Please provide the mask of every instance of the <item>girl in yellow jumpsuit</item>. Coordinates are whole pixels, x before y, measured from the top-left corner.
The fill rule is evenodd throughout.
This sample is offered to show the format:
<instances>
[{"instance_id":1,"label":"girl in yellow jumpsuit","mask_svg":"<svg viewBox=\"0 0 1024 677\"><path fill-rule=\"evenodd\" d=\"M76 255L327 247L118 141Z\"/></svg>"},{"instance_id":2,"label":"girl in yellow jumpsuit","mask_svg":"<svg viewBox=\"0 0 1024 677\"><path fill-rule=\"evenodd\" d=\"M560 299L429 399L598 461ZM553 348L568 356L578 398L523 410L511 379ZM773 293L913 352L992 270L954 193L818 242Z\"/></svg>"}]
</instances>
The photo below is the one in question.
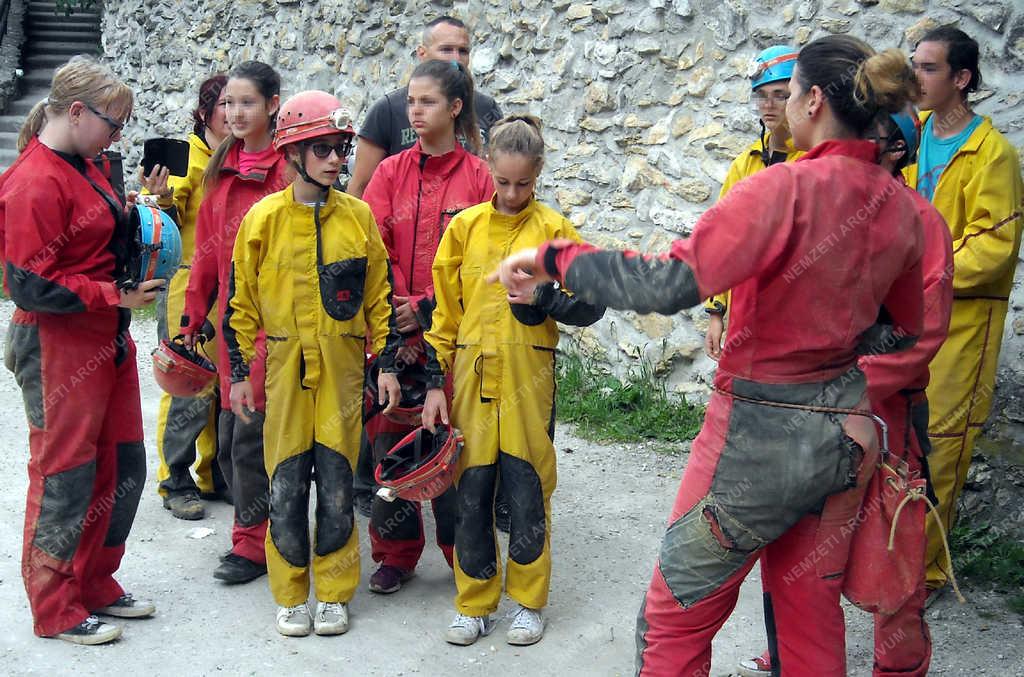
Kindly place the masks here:
<instances>
[{"instance_id":1,"label":"girl in yellow jumpsuit","mask_svg":"<svg viewBox=\"0 0 1024 677\"><path fill-rule=\"evenodd\" d=\"M159 405L156 436L159 461L157 479L165 508L179 519L202 519L206 514L201 499L228 498L228 489L216 463L217 447L216 416L218 409L216 388L207 392L192 398L178 398L163 392ZM182 177L169 175L167 170L157 165L149 177L143 177L144 192L156 194L160 208L170 213L179 226L182 238L182 264L169 283L167 291L158 298L158 339L169 339L169 328L177 328L182 314L195 243L196 219L204 193L203 174L214 150L229 134L223 91L228 77L217 73L200 84L198 106L193 112L194 128L188 139L189 147L187 174ZM206 355L216 362L217 349L216 344L206 343ZM188 468L195 462L196 480Z\"/></svg>"},{"instance_id":2,"label":"girl in yellow jumpsuit","mask_svg":"<svg viewBox=\"0 0 1024 677\"><path fill-rule=\"evenodd\" d=\"M460 211L443 234L432 268L436 304L430 329L425 334L431 383L423 413L424 425L432 429L438 419L448 422L443 386L447 372L455 377L451 422L466 438L456 470L457 518L455 539L456 615L445 636L451 644L468 645L491 632L502 589L501 567L494 529L495 480L499 472L510 504L510 540L505 588L516 604L508 637L509 644L533 644L542 638L545 623L539 611L546 605L550 583L550 499L556 483L555 452L553 444L555 355L559 334L556 321L585 327L601 318L605 308L583 303L554 285L542 286L532 298L509 298L501 285L485 283L484 278L508 252L552 238L580 239L566 218L533 198L533 190L544 160L540 123L534 117L509 116L492 127L489 148L490 168L496 191L491 201Z\"/></svg>"},{"instance_id":3,"label":"girl in yellow jumpsuit","mask_svg":"<svg viewBox=\"0 0 1024 677\"><path fill-rule=\"evenodd\" d=\"M369 329L383 369L378 382L381 400L390 399L389 408L400 400L399 384L390 369L400 339L392 315L389 257L367 204L331 188L350 147L353 131L336 97L314 90L298 94L282 106L274 139L275 148L283 151L298 175L290 187L256 202L242 222L233 251L228 304L223 330L231 364L232 385L230 394L232 411L243 420L255 409L254 396L248 373L257 334L263 328L267 337L266 383L265 462L270 482L270 502L266 552L271 591L278 605L277 630L287 636L343 634L349 627L347 604L353 595L360 576L358 538L354 526L352 483L362 424L365 337ZM317 499L315 537L310 567L309 496L314 469ZM307 608L311 569L317 605L314 619Z\"/></svg>"}]
</instances>

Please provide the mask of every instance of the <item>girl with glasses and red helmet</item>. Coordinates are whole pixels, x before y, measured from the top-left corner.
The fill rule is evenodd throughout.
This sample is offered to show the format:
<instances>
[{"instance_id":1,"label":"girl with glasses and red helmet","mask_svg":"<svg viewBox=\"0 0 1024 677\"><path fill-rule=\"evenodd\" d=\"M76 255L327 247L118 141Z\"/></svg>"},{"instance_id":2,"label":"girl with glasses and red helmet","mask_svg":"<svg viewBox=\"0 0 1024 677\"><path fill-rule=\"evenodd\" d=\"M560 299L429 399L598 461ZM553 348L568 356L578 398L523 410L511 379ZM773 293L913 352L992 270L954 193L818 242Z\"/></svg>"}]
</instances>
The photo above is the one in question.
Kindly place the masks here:
<instances>
[{"instance_id":1,"label":"girl with glasses and red helmet","mask_svg":"<svg viewBox=\"0 0 1024 677\"><path fill-rule=\"evenodd\" d=\"M353 473L359 451L362 429L365 340L369 333L381 367L378 379L379 401L388 405L385 414L402 399L392 365L400 340L392 312L391 262L367 204L333 188L355 136L348 115L336 98L324 92L308 91L294 96L282 105L273 144L297 174L290 186L259 201L244 218L235 241L227 287L223 336L230 356L232 413L245 422L257 409L250 365L257 356L257 337L266 335L266 387L265 458L270 480L269 525L266 549L271 591L277 604L276 629L285 636L340 635L349 629L348 605L359 582L360 559L353 507ZM309 539L309 494L315 480L317 500L314 544ZM317 604L312 617L307 606L311 578Z\"/></svg>"}]
</instances>

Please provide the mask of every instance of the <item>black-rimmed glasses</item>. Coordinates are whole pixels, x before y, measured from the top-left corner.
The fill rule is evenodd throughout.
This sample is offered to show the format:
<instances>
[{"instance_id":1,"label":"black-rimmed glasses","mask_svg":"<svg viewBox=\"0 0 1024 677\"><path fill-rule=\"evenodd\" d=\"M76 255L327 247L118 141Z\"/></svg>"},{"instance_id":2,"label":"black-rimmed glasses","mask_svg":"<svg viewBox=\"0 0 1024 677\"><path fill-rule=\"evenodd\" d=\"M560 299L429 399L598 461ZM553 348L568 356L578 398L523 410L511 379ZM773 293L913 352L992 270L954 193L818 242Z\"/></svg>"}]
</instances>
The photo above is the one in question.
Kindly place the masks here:
<instances>
[{"instance_id":1,"label":"black-rimmed glasses","mask_svg":"<svg viewBox=\"0 0 1024 677\"><path fill-rule=\"evenodd\" d=\"M124 129L124 124L117 121L106 115L87 103L83 102L83 105L94 114L106 123L111 129L109 137L112 140Z\"/></svg>"}]
</instances>

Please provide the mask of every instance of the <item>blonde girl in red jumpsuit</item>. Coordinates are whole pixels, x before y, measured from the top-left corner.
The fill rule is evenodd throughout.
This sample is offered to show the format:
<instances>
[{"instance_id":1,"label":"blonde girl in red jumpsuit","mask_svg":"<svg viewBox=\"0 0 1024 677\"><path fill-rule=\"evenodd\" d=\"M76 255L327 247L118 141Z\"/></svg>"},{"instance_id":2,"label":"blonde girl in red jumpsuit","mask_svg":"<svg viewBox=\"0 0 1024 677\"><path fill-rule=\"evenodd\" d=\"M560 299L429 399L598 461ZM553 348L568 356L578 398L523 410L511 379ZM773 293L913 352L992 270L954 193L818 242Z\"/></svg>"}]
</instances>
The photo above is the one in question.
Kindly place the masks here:
<instances>
[{"instance_id":1,"label":"blonde girl in red jumpsuit","mask_svg":"<svg viewBox=\"0 0 1024 677\"><path fill-rule=\"evenodd\" d=\"M806 45L798 58L786 111L796 148L809 150L798 162L773 165L743 182L700 218L690 238L674 242L669 253L657 257L601 250L586 244L554 242L513 255L500 266L500 277L513 294L529 293L530 287L549 278L563 281L583 299L622 309L673 314L725 289L732 289L733 325L746 339L722 356L702 430L695 442L636 626L638 675L708 675L711 669L711 641L734 608L743 579L760 556L765 579L807 576L822 577L822 593L812 599L793 599L786 584L776 589L774 614L782 675L845 676L845 625L839 597L849 544L846 522L855 516L878 450L873 423L868 418L821 409L866 409L865 380L856 363L859 354L888 346L895 350L910 346L922 330L922 228L915 204L901 183L876 164L876 144L859 139L880 111L899 111L917 90L904 56L895 50L877 55L866 44L848 36L829 36Z\"/></svg>"},{"instance_id":2,"label":"blonde girl in red jumpsuit","mask_svg":"<svg viewBox=\"0 0 1024 677\"><path fill-rule=\"evenodd\" d=\"M224 93L231 137L222 142L208 164L205 177L205 193L196 222L196 246L180 329L189 344L202 325L216 300L219 326L223 326L232 251L241 220L260 198L287 187L287 161L272 146L273 123L279 107L280 77L269 65L249 60L231 69ZM250 378L255 392L255 412L247 423L230 410L230 374L227 349L222 340L218 346L221 411L218 418L218 460L235 504L231 548L212 575L228 584L246 583L266 573L265 539L269 504L269 482L264 464L263 444L265 339L259 334Z\"/></svg>"},{"instance_id":3,"label":"blonde girl in red jumpsuit","mask_svg":"<svg viewBox=\"0 0 1024 677\"><path fill-rule=\"evenodd\" d=\"M5 341L5 363L22 389L29 426L29 484L21 570L38 636L63 639L78 644L100 644L120 637L122 626L99 621L94 614L129 618L152 615L155 605L128 595L113 577L119 566L143 488L146 473L135 345L129 333L130 310L152 303L165 280L154 280L127 289L126 242L130 238L124 209L108 180L91 160L117 139L132 109L133 92L105 66L78 56L56 71L48 98L32 109L20 133L18 159L0 178L0 256L4 263L6 291L17 306Z\"/></svg>"}]
</instances>

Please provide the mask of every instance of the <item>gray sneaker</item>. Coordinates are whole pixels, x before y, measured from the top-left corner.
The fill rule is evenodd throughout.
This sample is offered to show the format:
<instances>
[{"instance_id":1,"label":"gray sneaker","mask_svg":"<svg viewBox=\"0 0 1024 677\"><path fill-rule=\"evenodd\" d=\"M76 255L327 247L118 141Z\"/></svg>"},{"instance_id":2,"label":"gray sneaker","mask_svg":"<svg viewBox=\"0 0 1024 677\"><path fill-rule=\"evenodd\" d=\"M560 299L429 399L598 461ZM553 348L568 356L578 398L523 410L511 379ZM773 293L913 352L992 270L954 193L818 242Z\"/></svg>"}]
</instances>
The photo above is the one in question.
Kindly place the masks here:
<instances>
[{"instance_id":1,"label":"gray sneaker","mask_svg":"<svg viewBox=\"0 0 1024 677\"><path fill-rule=\"evenodd\" d=\"M153 615L156 611L155 604L149 601L135 599L132 594L126 593L109 605L95 610L94 614L110 616L122 618L145 618Z\"/></svg>"},{"instance_id":2,"label":"gray sneaker","mask_svg":"<svg viewBox=\"0 0 1024 677\"><path fill-rule=\"evenodd\" d=\"M122 626L102 622L95 616L89 616L79 624L53 637L72 643L82 645L94 645L103 644L118 639L122 633Z\"/></svg>"},{"instance_id":3,"label":"gray sneaker","mask_svg":"<svg viewBox=\"0 0 1024 677\"><path fill-rule=\"evenodd\" d=\"M518 605L512 612L513 619L507 634L507 643L513 645L531 645L537 643L544 636L545 622L539 609L531 609Z\"/></svg>"},{"instance_id":4,"label":"gray sneaker","mask_svg":"<svg viewBox=\"0 0 1024 677\"><path fill-rule=\"evenodd\" d=\"M279 607L276 617L276 626L278 631L281 635L295 637L308 636L311 630L312 622L307 605L303 603L292 607Z\"/></svg>"},{"instance_id":5,"label":"gray sneaker","mask_svg":"<svg viewBox=\"0 0 1024 677\"><path fill-rule=\"evenodd\" d=\"M490 615L477 617L457 613L447 630L445 637L446 641L452 644L464 646L473 645L479 637L489 635L494 628L495 622L491 620Z\"/></svg>"},{"instance_id":6,"label":"gray sneaker","mask_svg":"<svg viewBox=\"0 0 1024 677\"><path fill-rule=\"evenodd\" d=\"M314 621L314 631L316 635L326 636L343 634L349 630L349 620L347 604L339 602L326 602L318 601Z\"/></svg>"}]
</instances>

